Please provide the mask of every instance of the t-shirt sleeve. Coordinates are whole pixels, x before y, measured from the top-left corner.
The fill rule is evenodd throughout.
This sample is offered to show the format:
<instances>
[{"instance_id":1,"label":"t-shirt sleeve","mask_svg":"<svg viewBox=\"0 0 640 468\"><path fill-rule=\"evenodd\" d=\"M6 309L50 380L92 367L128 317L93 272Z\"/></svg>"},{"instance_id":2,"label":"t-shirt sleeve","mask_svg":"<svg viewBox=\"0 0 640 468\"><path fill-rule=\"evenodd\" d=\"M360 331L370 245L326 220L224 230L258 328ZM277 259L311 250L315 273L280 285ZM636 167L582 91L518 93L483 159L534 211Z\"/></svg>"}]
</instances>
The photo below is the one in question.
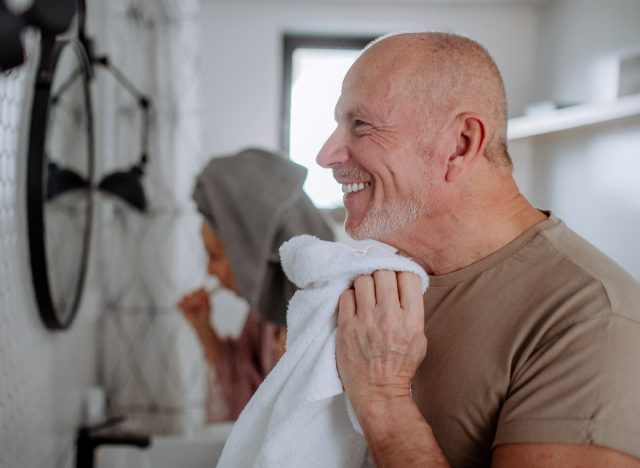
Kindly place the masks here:
<instances>
[{"instance_id":1,"label":"t-shirt sleeve","mask_svg":"<svg viewBox=\"0 0 640 468\"><path fill-rule=\"evenodd\" d=\"M609 314L590 318L568 326L541 344L521 366L514 370L508 395L500 413L493 447L510 443L587 443L607 447L640 458L640 323L617 315Z\"/></svg>"}]
</instances>

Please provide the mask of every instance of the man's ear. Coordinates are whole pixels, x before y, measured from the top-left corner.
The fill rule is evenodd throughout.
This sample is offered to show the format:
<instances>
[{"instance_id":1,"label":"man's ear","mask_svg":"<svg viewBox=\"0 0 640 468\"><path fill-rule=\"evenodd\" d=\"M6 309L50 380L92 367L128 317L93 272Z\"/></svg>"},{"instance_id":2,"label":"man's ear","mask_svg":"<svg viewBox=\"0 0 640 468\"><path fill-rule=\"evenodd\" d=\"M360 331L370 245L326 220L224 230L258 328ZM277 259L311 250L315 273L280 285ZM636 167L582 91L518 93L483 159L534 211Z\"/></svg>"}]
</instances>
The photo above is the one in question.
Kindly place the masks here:
<instances>
[{"instance_id":1,"label":"man's ear","mask_svg":"<svg viewBox=\"0 0 640 468\"><path fill-rule=\"evenodd\" d=\"M447 162L446 181L451 182L455 181L469 170L483 153L486 145L486 129L484 120L479 114L473 113L462 113L456 117L453 127L455 132L456 146L455 151L449 157Z\"/></svg>"}]
</instances>

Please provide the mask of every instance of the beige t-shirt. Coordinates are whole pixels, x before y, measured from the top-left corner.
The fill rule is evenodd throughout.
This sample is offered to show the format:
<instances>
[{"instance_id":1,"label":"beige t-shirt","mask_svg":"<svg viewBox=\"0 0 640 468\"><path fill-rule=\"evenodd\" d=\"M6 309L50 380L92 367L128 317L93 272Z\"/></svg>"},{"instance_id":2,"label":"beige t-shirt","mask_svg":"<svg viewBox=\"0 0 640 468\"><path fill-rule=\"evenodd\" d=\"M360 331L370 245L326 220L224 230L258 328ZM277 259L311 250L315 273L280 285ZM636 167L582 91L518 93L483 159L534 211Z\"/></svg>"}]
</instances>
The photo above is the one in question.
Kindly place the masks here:
<instances>
[{"instance_id":1,"label":"beige t-shirt","mask_svg":"<svg viewBox=\"0 0 640 468\"><path fill-rule=\"evenodd\" d=\"M560 220L552 215L494 254L461 270L445 275L432 277L425 299L427 355L413 382L413 395L418 406L433 430L440 446L453 467L490 466L492 448L506 443L588 443L609 447L640 458L640 288L637 282L612 261L571 230Z\"/></svg>"}]
</instances>

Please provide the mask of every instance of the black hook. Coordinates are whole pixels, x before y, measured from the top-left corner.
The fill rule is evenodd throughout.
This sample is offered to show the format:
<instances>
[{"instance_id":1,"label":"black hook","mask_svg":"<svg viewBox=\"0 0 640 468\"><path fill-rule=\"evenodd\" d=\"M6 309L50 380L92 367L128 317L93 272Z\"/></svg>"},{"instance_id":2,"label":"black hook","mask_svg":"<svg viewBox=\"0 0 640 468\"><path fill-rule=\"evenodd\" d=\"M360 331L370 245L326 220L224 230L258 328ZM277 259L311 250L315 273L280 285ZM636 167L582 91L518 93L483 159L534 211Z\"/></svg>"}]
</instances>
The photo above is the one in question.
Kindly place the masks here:
<instances>
[{"instance_id":1,"label":"black hook","mask_svg":"<svg viewBox=\"0 0 640 468\"><path fill-rule=\"evenodd\" d=\"M0 0L0 71L5 71L23 64L25 60L24 47L20 36L24 28L33 27L40 29L43 35L57 35L67 31L77 10L76 0L35 0L31 6L21 14L13 14L6 5L4 0Z\"/></svg>"}]
</instances>

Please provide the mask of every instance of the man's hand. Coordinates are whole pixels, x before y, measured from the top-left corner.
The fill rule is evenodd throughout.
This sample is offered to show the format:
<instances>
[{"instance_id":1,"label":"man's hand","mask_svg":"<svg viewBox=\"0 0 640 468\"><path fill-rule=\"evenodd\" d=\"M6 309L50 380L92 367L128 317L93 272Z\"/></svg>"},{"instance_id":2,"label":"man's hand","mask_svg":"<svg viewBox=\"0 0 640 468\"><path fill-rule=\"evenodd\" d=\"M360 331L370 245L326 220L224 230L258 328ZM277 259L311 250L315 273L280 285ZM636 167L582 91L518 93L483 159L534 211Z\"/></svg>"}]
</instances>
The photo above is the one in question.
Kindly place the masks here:
<instances>
[{"instance_id":1,"label":"man's hand","mask_svg":"<svg viewBox=\"0 0 640 468\"><path fill-rule=\"evenodd\" d=\"M177 305L186 319L196 331L202 331L211 327L209 320L211 307L208 293L205 289L201 288L187 294L181 298Z\"/></svg>"},{"instance_id":2,"label":"man's hand","mask_svg":"<svg viewBox=\"0 0 640 468\"><path fill-rule=\"evenodd\" d=\"M416 274L381 270L370 276L360 276L355 280L353 288L342 294L339 304L336 351L338 368L345 389L363 429L375 466L385 468L447 467L448 463L439 447L430 427L423 417L411 396L411 382L426 354L427 342L424 332L424 308L420 280Z\"/></svg>"},{"instance_id":3,"label":"man's hand","mask_svg":"<svg viewBox=\"0 0 640 468\"><path fill-rule=\"evenodd\" d=\"M381 269L370 276L360 276L354 282L353 288L344 292L339 300L337 341L336 350L339 373L346 391L357 413L364 404L391 400L398 397L407 398L410 394L410 387L417 368L426 356L427 341L424 332L424 308L420 280L417 275L405 272L398 273Z\"/></svg>"}]
</instances>

